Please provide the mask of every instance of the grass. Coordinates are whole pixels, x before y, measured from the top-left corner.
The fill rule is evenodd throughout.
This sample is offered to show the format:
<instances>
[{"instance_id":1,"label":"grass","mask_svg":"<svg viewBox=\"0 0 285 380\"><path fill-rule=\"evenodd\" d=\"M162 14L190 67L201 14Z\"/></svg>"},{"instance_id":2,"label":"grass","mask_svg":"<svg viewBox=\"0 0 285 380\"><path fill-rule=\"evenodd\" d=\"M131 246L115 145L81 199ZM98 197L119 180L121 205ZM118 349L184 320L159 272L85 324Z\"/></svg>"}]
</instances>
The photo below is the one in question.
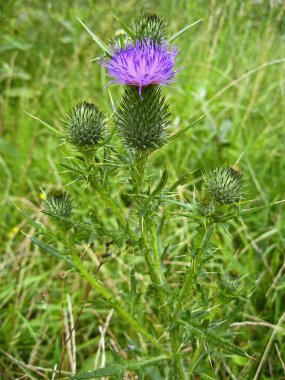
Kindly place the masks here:
<instances>
[{"instance_id":1,"label":"grass","mask_svg":"<svg viewBox=\"0 0 285 380\"><path fill-rule=\"evenodd\" d=\"M199 19L204 19L178 39L182 69L175 84L166 90L175 120L173 133L205 113L205 117L182 138L153 155L151 173L156 178L167 165L170 173L169 184L185 173L192 173L188 184L179 189L180 198L191 199L194 186L199 187L204 173L217 164L235 164L238 160L247 177L247 200L252 200L251 205L264 205L284 199L285 171L284 147L285 91L284 81L285 67L285 5L277 1L168 1L140 2L60 1L41 2L34 0L10 0L1 4L1 55L0 80L1 84L0 115L1 216L0 221L1 262L0 293L0 379L50 379L55 365L59 368L61 360L65 371L74 371L75 360L69 343L63 354L62 345L67 327L85 305L75 329L77 371L92 369L95 361L99 367L103 358L99 343L105 340L124 357L132 353L125 348L134 342L122 332L124 327L118 315L109 313L104 304L93 291L85 298L88 286L75 274L32 244L27 236L33 234L33 228L22 214L26 212L42 224L46 220L41 211L41 190L64 185L74 180L66 173L62 173L63 154L71 154L54 133L32 117L28 113L56 128L60 128L62 119L71 106L82 100L94 100L107 112L111 113L111 103L106 86L108 81L103 70L92 59L100 55L100 51L77 20L77 16L105 41L119 28L111 12L126 21L146 8L166 18L170 34ZM223 379L278 379L285 376L284 367L284 270L285 227L284 207L281 203L248 216L243 225L231 224L229 230L232 238L223 230L219 231L217 243L222 247L209 268L211 283L211 296L218 302L217 285L219 277L216 273L229 273L240 280L246 301L237 313L231 330L237 334L239 343L253 359L224 356L213 360L213 370L208 360L205 366L206 378ZM100 269L100 275L110 288L120 288L123 296L127 296L130 267L136 259L119 257ZM94 199L89 191L82 197L79 184L67 186L74 198L81 197L78 211L87 218L88 206ZM181 242L192 237L188 225L182 219L180 228L173 232L170 225L165 230L165 242L173 234ZM144 273L139 273L145 309L140 312L150 312ZM87 249L90 261L95 269L98 263L93 249ZM217 316L227 314L222 305L211 313ZM119 99L119 88L110 87L114 101ZM179 266L170 260L169 271L179 270ZM147 375L149 379L160 379L154 370ZM149 323L155 323L154 316L148 314ZM110 217L102 209L102 219ZM99 334L99 326L105 326L105 330ZM107 361L111 351L106 347Z\"/></svg>"}]
</instances>

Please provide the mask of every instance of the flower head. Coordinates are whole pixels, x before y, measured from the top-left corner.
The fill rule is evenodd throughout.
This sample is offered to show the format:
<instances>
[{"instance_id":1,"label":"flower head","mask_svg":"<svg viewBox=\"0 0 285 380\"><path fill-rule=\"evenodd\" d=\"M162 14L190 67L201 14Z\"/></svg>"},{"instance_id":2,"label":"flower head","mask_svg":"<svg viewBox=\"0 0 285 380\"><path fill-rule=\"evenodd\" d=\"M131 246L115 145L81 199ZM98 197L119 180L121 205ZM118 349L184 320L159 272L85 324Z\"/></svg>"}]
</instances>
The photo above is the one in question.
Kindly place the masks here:
<instances>
[{"instance_id":1,"label":"flower head","mask_svg":"<svg viewBox=\"0 0 285 380\"><path fill-rule=\"evenodd\" d=\"M155 42L150 38L141 41L137 40L135 44L131 43L123 48L117 50L110 59L101 60L101 64L106 67L110 76L114 78L113 82L120 84L135 86L139 88L140 95L142 91L142 87L155 84L164 85L170 83L177 72L174 68L175 61L178 51L176 47L170 48L168 44L164 42L161 43Z\"/></svg>"}]
</instances>

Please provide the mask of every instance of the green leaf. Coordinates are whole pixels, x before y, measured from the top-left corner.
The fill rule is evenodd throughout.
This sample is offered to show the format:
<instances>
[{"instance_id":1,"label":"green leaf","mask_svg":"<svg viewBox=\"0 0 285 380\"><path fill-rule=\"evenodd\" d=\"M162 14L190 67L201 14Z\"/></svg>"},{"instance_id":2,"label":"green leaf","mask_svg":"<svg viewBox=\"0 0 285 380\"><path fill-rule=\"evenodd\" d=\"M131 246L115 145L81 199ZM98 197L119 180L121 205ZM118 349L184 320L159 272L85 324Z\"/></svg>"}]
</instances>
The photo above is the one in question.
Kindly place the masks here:
<instances>
[{"instance_id":1,"label":"green leaf","mask_svg":"<svg viewBox=\"0 0 285 380\"><path fill-rule=\"evenodd\" d=\"M202 339L208 343L214 346L224 350L229 353L232 354L238 355L243 357L247 357L248 356L245 352L235 345L226 341L226 340L217 337L214 332L207 330L202 329L201 327L195 324L179 320L179 322L185 325L187 325L190 330L193 334L194 335Z\"/></svg>"},{"instance_id":2,"label":"green leaf","mask_svg":"<svg viewBox=\"0 0 285 380\"><path fill-rule=\"evenodd\" d=\"M38 246L42 249L54 256L62 260L71 266L74 267L74 265L71 259L61 253L60 251L53 247L45 243L33 236L30 237L30 238L32 242Z\"/></svg>"},{"instance_id":3,"label":"green leaf","mask_svg":"<svg viewBox=\"0 0 285 380\"><path fill-rule=\"evenodd\" d=\"M192 173L187 173L183 175L169 188L169 189L170 192L174 191L177 187L184 184L190 177Z\"/></svg>"},{"instance_id":4,"label":"green leaf","mask_svg":"<svg viewBox=\"0 0 285 380\"><path fill-rule=\"evenodd\" d=\"M151 358L135 361L128 361L116 362L110 363L107 367L98 369L93 371L89 371L81 373L74 375L69 378L71 380L80 380L98 378L105 376L109 376L122 374L126 371L131 370L133 371L141 369L142 367L151 366L169 358L165 356L160 356L155 358Z\"/></svg>"},{"instance_id":5,"label":"green leaf","mask_svg":"<svg viewBox=\"0 0 285 380\"><path fill-rule=\"evenodd\" d=\"M51 235L48 230L45 229L43 225L39 223L30 217L27 212L23 211L17 207L17 208L23 217L34 227L37 232L40 232L51 236Z\"/></svg>"},{"instance_id":6,"label":"green leaf","mask_svg":"<svg viewBox=\"0 0 285 380\"><path fill-rule=\"evenodd\" d=\"M168 177L168 171L169 170L165 169L162 174L161 178L158 184L151 194L151 197L156 197L154 196L159 195L164 188L166 184Z\"/></svg>"},{"instance_id":7,"label":"green leaf","mask_svg":"<svg viewBox=\"0 0 285 380\"><path fill-rule=\"evenodd\" d=\"M174 41L175 39L179 37L183 34L189 29L203 20L203 18L200 19L191 24L186 26L182 29L169 38L168 41L170 43Z\"/></svg>"},{"instance_id":8,"label":"green leaf","mask_svg":"<svg viewBox=\"0 0 285 380\"><path fill-rule=\"evenodd\" d=\"M263 206L255 207L248 209L244 209L240 211L240 213L241 215L254 213L258 211L266 209L275 205L280 204L285 202L285 200L279 200L281 201L272 202L274 203L267 204Z\"/></svg>"},{"instance_id":9,"label":"green leaf","mask_svg":"<svg viewBox=\"0 0 285 380\"><path fill-rule=\"evenodd\" d=\"M76 172L80 174L85 178L87 177L84 174L83 170L79 170L75 168L62 163L60 163L61 166L69 170L71 173Z\"/></svg>"},{"instance_id":10,"label":"green leaf","mask_svg":"<svg viewBox=\"0 0 285 380\"><path fill-rule=\"evenodd\" d=\"M92 38L105 53L109 56L111 56L111 54L109 50L107 45L97 36L80 20L81 19L77 17L77 19L86 30Z\"/></svg>"},{"instance_id":11,"label":"green leaf","mask_svg":"<svg viewBox=\"0 0 285 380\"><path fill-rule=\"evenodd\" d=\"M127 164L128 164L128 161L125 156L116 151L116 149L111 146L110 145L110 150L114 153L115 153L116 156L122 163Z\"/></svg>"}]
</instances>

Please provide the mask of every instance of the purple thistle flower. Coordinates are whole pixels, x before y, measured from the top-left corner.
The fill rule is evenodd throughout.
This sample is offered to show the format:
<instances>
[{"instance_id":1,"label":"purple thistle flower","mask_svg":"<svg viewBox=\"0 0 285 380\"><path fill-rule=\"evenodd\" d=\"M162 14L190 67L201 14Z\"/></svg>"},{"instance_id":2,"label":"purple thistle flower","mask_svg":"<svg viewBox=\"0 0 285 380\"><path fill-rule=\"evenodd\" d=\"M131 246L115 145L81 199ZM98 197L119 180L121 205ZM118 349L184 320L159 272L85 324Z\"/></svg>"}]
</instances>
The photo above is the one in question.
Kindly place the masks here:
<instances>
[{"instance_id":1,"label":"purple thistle flower","mask_svg":"<svg viewBox=\"0 0 285 380\"><path fill-rule=\"evenodd\" d=\"M178 51L176 47L169 49L169 45L165 42L159 43L153 41L153 40L149 38L142 41L137 40L135 44L132 43L123 48L119 48L113 55L112 57L101 61L100 64L106 67L110 76L114 78L113 82L115 83L135 86L139 87L139 92L141 96L142 87L154 84L166 85L170 83L175 75L179 70L174 70L175 61Z\"/></svg>"}]
</instances>

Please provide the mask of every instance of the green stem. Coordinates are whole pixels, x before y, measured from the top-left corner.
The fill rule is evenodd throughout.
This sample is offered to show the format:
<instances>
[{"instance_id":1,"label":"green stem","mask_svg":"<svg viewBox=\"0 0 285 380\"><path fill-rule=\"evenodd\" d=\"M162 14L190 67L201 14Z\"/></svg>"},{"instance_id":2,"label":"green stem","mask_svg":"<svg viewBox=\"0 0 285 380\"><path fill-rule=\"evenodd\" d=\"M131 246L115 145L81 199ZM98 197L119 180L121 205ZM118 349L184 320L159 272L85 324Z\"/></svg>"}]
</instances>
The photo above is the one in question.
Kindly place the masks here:
<instances>
[{"instance_id":1,"label":"green stem","mask_svg":"<svg viewBox=\"0 0 285 380\"><path fill-rule=\"evenodd\" d=\"M135 194L141 194L143 190L143 187L145 179L145 174L146 164L148 156L148 153L141 152L137 152L135 158L134 163L131 168L132 172L133 189Z\"/></svg>"},{"instance_id":2,"label":"green stem","mask_svg":"<svg viewBox=\"0 0 285 380\"><path fill-rule=\"evenodd\" d=\"M166 281L165 277L162 271L159 250L158 246L157 235L155 225L156 224L152 221L150 221L150 230L152 247L154 263L154 265L159 275L161 283L165 285L168 285Z\"/></svg>"},{"instance_id":3,"label":"green stem","mask_svg":"<svg viewBox=\"0 0 285 380\"><path fill-rule=\"evenodd\" d=\"M189 267L186 272L185 277L184 283L179 296L179 301L176 307L174 314L176 318L182 308L185 299L188 299L193 287L195 278L196 278L202 262L203 255L208 246L211 239L214 233L215 225L211 225L208 229L207 226L205 233L200 233L200 237L197 241L196 255L193 261L193 266Z\"/></svg>"},{"instance_id":4,"label":"green stem","mask_svg":"<svg viewBox=\"0 0 285 380\"><path fill-rule=\"evenodd\" d=\"M157 235L154 221L150 221L148 226L145 228L150 230L152 253L153 253L152 260L149 266L150 275L152 272L151 279L156 283L158 287L163 287L168 290L169 285L164 275L162 270L159 252L158 246ZM170 340L172 352L174 368L175 376L177 379L181 380L185 379L185 375L181 361L181 356L179 353L180 346L179 341L179 335L178 337L179 330L170 330ZM164 306L165 314L165 318L168 324L172 321L171 316L171 309L166 296L163 289L159 292L161 301ZM150 253L150 250L146 250ZM148 257L147 264L149 260Z\"/></svg>"},{"instance_id":5,"label":"green stem","mask_svg":"<svg viewBox=\"0 0 285 380\"><path fill-rule=\"evenodd\" d=\"M125 217L120 209L116 203L109 194L103 186L101 180L96 176L99 170L99 166L94 165L94 156L92 151L84 151L83 154L85 161L85 165L86 169L90 171L90 174L88 179L92 188L93 188L97 191L107 207L110 208L116 217L119 223L128 233L131 238L136 241L140 238L130 229Z\"/></svg>"},{"instance_id":6,"label":"green stem","mask_svg":"<svg viewBox=\"0 0 285 380\"><path fill-rule=\"evenodd\" d=\"M179 345L179 341L178 330L174 330L170 332L170 337L172 352L174 367L175 377L179 380L184 380L186 379L184 370L181 361L181 355L179 354L179 350L180 346Z\"/></svg>"},{"instance_id":7,"label":"green stem","mask_svg":"<svg viewBox=\"0 0 285 380\"><path fill-rule=\"evenodd\" d=\"M138 323L114 298L114 295L105 287L98 282L87 270L82 263L80 258L78 257L76 253L72 251L71 256L74 264L77 269L81 274L97 292L101 294L105 298L109 305L117 311L129 324L134 330L138 332L157 348L168 355L168 351L150 334L145 330L143 326Z\"/></svg>"},{"instance_id":8,"label":"green stem","mask_svg":"<svg viewBox=\"0 0 285 380\"><path fill-rule=\"evenodd\" d=\"M157 233L156 230L155 223L151 218L152 216L148 215L146 207L148 207L140 200L144 198L138 198L137 204L139 217L146 215L141 226L141 232L144 245L144 250L146 262L152 282L156 285L157 292L162 306L163 315L163 319L167 327L171 322L171 307L168 301L166 292L169 288L169 285L165 277L162 269L158 245ZM142 195L144 189L145 175L145 171L147 155L142 153L136 155L136 159L132 169L133 190L135 194ZM174 372L175 379L180 380L184 380L186 379L181 360L181 356L179 352L180 345L178 336L179 330L170 330L170 341L172 353Z\"/></svg>"},{"instance_id":9,"label":"green stem","mask_svg":"<svg viewBox=\"0 0 285 380\"><path fill-rule=\"evenodd\" d=\"M207 228L205 233L200 234L200 238L197 242L196 255L193 267L188 268L186 274L185 279L179 298L179 302L174 312L174 321L182 308L184 299L188 298L194 284L195 279L202 262L203 255L209 244L214 232L215 225L213 225ZM181 361L180 355L177 355L179 349L178 344L177 330L174 330L171 336L172 351L173 355L174 364L176 371L179 375L178 379L185 379L186 377L182 366ZM192 369L194 368L194 364L197 358L195 356L193 359L193 366L191 362Z\"/></svg>"}]
</instances>

